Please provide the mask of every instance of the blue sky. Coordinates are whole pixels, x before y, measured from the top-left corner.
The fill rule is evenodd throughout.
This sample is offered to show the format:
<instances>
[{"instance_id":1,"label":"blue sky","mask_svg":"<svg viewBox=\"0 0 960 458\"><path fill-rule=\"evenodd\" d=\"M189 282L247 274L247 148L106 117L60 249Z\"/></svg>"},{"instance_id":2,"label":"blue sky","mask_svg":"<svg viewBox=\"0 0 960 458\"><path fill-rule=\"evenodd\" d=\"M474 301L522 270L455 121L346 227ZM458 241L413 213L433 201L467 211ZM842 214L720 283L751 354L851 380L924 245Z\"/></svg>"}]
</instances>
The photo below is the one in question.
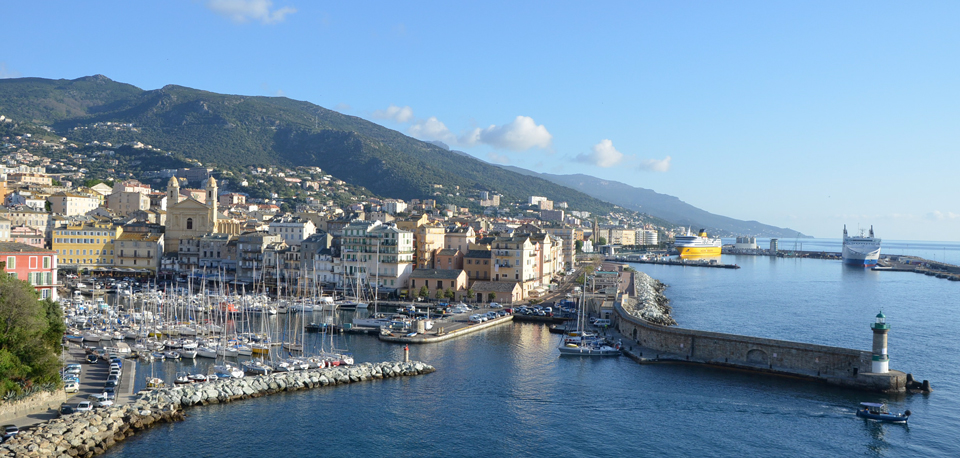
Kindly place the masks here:
<instances>
[{"instance_id":1,"label":"blue sky","mask_svg":"<svg viewBox=\"0 0 960 458\"><path fill-rule=\"evenodd\" d=\"M438 139L484 160L553 173L584 173L666 193L714 213L795 229L819 237L840 237L842 227L874 226L880 238L960 241L960 208L957 177L960 165L960 2L826 2L326 2L299 0L197 0L193 1L19 2L4 4L6 45L0 51L0 77L75 78L96 73L149 90L172 83L222 93L286 96L364 118L422 139Z\"/></svg>"}]
</instances>

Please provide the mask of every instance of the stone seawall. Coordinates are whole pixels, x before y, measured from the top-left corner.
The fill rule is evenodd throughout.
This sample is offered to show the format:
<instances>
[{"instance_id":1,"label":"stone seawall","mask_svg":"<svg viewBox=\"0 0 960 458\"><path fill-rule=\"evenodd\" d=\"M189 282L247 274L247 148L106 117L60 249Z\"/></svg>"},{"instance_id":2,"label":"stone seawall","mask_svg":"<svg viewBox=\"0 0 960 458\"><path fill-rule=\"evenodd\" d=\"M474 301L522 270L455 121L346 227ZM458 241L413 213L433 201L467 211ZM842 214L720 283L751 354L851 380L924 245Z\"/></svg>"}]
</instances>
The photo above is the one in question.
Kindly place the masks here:
<instances>
[{"instance_id":1,"label":"stone seawall","mask_svg":"<svg viewBox=\"0 0 960 458\"><path fill-rule=\"evenodd\" d=\"M48 411L50 409L57 409L67 398L65 391L61 389L51 392L42 392L36 393L28 398L18 401L0 403L0 423L5 423L16 418L22 417L36 413Z\"/></svg>"},{"instance_id":2,"label":"stone seawall","mask_svg":"<svg viewBox=\"0 0 960 458\"><path fill-rule=\"evenodd\" d=\"M617 321L615 325L621 335L632 340L642 348L638 356L645 359L685 361L818 379L830 384L881 392L901 392L906 390L906 374L898 371L891 371L887 374L871 374L871 353L859 350L755 337L719 333L656 325L627 314L619 302L615 306Z\"/></svg>"},{"instance_id":3,"label":"stone seawall","mask_svg":"<svg viewBox=\"0 0 960 458\"><path fill-rule=\"evenodd\" d=\"M634 299L624 297L615 303L616 321L615 326L622 336L635 342L640 348L633 352L639 358L646 360L668 360L693 362L816 379L831 384L872 391L887 392L902 392L906 390L906 374L898 371L891 371L886 374L871 374L872 354L867 351L788 341L671 327L653 323L640 316ZM649 276L643 275L634 276L638 289L652 280ZM654 298L646 297L645 302L657 302Z\"/></svg>"},{"instance_id":4,"label":"stone seawall","mask_svg":"<svg viewBox=\"0 0 960 458\"><path fill-rule=\"evenodd\" d=\"M161 388L146 393L130 405L116 406L78 413L44 423L29 431L24 431L0 445L0 456L11 457L57 456L62 457L91 457L103 452L120 441L156 424L184 420L184 409L203 405L229 402L283 392L331 386L378 379L426 374L436 371L432 366L419 362L385 362L381 363L364 363L359 365L283 373Z\"/></svg>"}]
</instances>

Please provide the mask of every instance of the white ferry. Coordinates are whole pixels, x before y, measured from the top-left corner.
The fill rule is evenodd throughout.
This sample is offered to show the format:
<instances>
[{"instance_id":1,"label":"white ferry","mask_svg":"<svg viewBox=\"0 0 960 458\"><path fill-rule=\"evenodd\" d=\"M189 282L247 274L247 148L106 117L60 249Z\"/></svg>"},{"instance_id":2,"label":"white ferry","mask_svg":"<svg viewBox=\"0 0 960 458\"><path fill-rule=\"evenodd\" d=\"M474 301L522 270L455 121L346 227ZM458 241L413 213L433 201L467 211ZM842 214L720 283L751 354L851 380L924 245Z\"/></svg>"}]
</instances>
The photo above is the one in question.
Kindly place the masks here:
<instances>
[{"instance_id":1,"label":"white ferry","mask_svg":"<svg viewBox=\"0 0 960 458\"><path fill-rule=\"evenodd\" d=\"M844 224L843 238L842 260L844 264L859 266L875 266L879 260L881 245L881 239L875 237L872 225L871 226L868 235L864 235L864 230L860 229L860 235L856 236L849 236L845 225Z\"/></svg>"}]
</instances>

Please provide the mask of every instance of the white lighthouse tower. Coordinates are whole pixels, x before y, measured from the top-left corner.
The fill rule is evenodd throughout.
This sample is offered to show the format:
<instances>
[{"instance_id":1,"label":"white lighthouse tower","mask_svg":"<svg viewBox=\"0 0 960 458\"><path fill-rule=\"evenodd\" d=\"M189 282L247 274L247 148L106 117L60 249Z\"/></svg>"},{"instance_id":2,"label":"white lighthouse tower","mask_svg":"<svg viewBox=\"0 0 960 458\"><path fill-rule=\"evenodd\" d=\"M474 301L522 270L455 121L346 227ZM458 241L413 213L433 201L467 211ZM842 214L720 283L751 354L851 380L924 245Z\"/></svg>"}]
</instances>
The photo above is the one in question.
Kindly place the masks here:
<instances>
[{"instance_id":1,"label":"white lighthouse tower","mask_svg":"<svg viewBox=\"0 0 960 458\"><path fill-rule=\"evenodd\" d=\"M887 373L889 370L889 357L887 351L887 334L890 328L885 322L885 317L881 311L876 317L876 321L871 326L873 333L872 364L872 373Z\"/></svg>"}]
</instances>

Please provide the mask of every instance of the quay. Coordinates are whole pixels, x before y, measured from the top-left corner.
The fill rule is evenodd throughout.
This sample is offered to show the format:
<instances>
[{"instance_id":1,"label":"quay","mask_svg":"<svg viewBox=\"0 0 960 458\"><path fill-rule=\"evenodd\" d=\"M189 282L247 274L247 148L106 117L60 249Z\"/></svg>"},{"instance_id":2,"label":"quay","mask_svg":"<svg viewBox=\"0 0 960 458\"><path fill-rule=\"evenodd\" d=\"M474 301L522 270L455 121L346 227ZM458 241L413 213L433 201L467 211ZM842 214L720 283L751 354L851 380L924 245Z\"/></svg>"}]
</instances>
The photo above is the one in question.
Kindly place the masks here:
<instances>
[{"instance_id":1,"label":"quay","mask_svg":"<svg viewBox=\"0 0 960 458\"><path fill-rule=\"evenodd\" d=\"M466 319L470 314L461 314L436 322L434 329L425 333L395 334L380 334L379 337L382 341L398 343L415 344L437 343L510 322L514 320L514 315L510 314L480 323L473 323Z\"/></svg>"},{"instance_id":2,"label":"quay","mask_svg":"<svg viewBox=\"0 0 960 458\"><path fill-rule=\"evenodd\" d=\"M628 262L642 264L648 264L693 267L723 268L728 269L738 269L741 267L736 264L726 264L720 263L715 260L697 259L648 259L638 256L621 256L614 256L606 257L604 261L617 262Z\"/></svg>"}]
</instances>

